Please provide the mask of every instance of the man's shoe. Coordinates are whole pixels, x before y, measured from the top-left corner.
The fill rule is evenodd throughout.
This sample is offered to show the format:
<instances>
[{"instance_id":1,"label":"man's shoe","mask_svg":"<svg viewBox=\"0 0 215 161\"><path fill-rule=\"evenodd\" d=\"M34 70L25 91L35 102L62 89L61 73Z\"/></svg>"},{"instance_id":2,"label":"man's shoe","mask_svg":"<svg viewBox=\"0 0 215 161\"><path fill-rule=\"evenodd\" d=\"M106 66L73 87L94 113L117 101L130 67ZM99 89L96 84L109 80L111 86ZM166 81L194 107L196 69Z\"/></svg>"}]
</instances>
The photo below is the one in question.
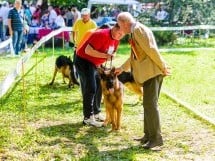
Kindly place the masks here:
<instances>
[{"instance_id":1,"label":"man's shoe","mask_svg":"<svg viewBox=\"0 0 215 161\"><path fill-rule=\"evenodd\" d=\"M91 116L89 117L91 118L84 119L83 122L84 125L91 125L97 127L102 127L103 125L103 123L95 121L94 115L93 115Z\"/></svg>"},{"instance_id":2,"label":"man's shoe","mask_svg":"<svg viewBox=\"0 0 215 161\"><path fill-rule=\"evenodd\" d=\"M103 116L99 113L94 115L96 121L104 122L105 118L104 116Z\"/></svg>"},{"instance_id":3,"label":"man's shoe","mask_svg":"<svg viewBox=\"0 0 215 161\"><path fill-rule=\"evenodd\" d=\"M163 145L163 141L161 140L157 141L149 141L142 147L145 149L150 149L155 147L162 146Z\"/></svg>"},{"instance_id":4,"label":"man's shoe","mask_svg":"<svg viewBox=\"0 0 215 161\"><path fill-rule=\"evenodd\" d=\"M145 144L149 141L148 137L144 136L140 138L136 138L133 140L138 141L139 141L143 144Z\"/></svg>"}]
</instances>

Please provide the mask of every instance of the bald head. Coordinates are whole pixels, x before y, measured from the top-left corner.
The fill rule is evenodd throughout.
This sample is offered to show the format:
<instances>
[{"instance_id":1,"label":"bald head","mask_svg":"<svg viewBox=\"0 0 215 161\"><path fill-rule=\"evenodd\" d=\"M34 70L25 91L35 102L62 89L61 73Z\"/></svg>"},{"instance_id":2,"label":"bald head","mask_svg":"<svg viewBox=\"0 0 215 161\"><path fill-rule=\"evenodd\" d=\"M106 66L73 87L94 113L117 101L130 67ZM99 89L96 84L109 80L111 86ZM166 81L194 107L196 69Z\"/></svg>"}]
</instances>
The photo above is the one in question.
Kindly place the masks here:
<instances>
[{"instance_id":1,"label":"bald head","mask_svg":"<svg viewBox=\"0 0 215 161\"><path fill-rule=\"evenodd\" d=\"M124 33L127 34L131 32L131 27L134 22L135 24L135 20L132 15L128 12L122 12L118 14L117 18L117 22L122 30L123 30Z\"/></svg>"},{"instance_id":2,"label":"bald head","mask_svg":"<svg viewBox=\"0 0 215 161\"><path fill-rule=\"evenodd\" d=\"M128 12L122 12L120 13L119 13L117 17L117 21L120 21L124 23L134 23L135 21L135 20L132 15Z\"/></svg>"}]
</instances>

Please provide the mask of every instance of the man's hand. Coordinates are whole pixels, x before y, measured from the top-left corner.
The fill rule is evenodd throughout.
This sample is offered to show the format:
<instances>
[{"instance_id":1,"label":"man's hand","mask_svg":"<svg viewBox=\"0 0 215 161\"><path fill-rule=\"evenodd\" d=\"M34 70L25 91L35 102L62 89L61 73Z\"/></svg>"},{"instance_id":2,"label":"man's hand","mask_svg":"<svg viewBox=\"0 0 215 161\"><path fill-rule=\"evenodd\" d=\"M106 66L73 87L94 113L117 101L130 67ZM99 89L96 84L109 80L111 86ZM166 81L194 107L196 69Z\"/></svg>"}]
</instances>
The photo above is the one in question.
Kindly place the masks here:
<instances>
[{"instance_id":1,"label":"man's hand","mask_svg":"<svg viewBox=\"0 0 215 161\"><path fill-rule=\"evenodd\" d=\"M164 76L170 76L171 74L170 68L169 67L165 67L163 71Z\"/></svg>"},{"instance_id":2,"label":"man's hand","mask_svg":"<svg viewBox=\"0 0 215 161\"><path fill-rule=\"evenodd\" d=\"M121 74L123 72L123 68L121 67L117 68L115 68L115 72L113 72L117 75Z\"/></svg>"}]
</instances>

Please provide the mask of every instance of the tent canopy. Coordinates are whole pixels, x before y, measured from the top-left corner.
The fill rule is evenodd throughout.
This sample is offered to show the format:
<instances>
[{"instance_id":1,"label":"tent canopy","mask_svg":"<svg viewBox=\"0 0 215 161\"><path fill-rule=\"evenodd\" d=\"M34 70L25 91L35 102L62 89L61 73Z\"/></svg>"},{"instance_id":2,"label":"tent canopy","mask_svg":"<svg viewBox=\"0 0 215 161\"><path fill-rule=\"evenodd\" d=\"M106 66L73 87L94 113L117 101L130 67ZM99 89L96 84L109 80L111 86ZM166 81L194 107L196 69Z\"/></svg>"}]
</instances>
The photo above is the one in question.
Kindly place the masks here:
<instances>
[{"instance_id":1,"label":"tent canopy","mask_svg":"<svg viewBox=\"0 0 215 161\"><path fill-rule=\"evenodd\" d=\"M130 5L137 4L135 5L139 4L139 2L135 0L89 0L88 3L88 9L89 7L91 10L91 6L94 4L116 4L121 5L119 4L124 5Z\"/></svg>"}]
</instances>

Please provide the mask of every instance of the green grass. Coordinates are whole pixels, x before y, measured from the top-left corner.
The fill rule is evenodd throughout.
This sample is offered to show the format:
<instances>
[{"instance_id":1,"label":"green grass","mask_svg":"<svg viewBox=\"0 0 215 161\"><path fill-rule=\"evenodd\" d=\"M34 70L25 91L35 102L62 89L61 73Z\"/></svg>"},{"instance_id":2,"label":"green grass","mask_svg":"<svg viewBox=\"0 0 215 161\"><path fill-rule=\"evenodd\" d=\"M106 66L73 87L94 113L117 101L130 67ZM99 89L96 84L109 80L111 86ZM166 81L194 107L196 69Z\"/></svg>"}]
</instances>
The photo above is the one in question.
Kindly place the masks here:
<instances>
[{"instance_id":1,"label":"green grass","mask_svg":"<svg viewBox=\"0 0 215 161\"><path fill-rule=\"evenodd\" d=\"M121 131L110 133L111 126L100 128L90 127L82 125L82 107L81 96L79 86L68 91L67 84L62 84L61 74L57 75L55 83L51 88L48 84L51 80L54 68L55 57L60 54L64 54L68 55L73 52L70 50L64 51L60 50L56 50L53 58L52 54L52 50L46 50L47 57L35 68L24 77L25 88L23 88L23 81L18 79L17 86L9 91L9 95L7 95L1 99L0 122L0 160L34 160L38 161L51 160L72 160L95 161L154 161L167 160L171 161L186 160L204 160L211 161L215 159L215 136L214 129L202 122L196 119L179 105L173 102L163 95L161 95L159 106L160 108L162 131L165 143L160 152L156 151L144 150L141 145L133 140L134 137L143 135L142 105L136 101L138 97L126 90ZM163 55L172 68L172 76L165 78L164 87L181 99L196 107L200 103L206 112L208 106L214 108L213 94L210 86L205 86L199 77L204 77L205 82L211 83L214 73L210 66L214 68L213 57L213 53L164 53ZM128 46L121 45L116 58L113 63L116 66L122 63L127 57L129 53ZM25 68L26 72L36 61L35 55ZM204 96L204 92L208 101L207 105L200 100ZM37 59L38 61L44 57L45 53L40 53ZM202 70L201 74L196 74L198 70ZM201 89L201 92L195 92L195 89ZM4 59L6 65L10 60ZM208 113L214 118L215 114ZM203 64L201 69L199 64Z\"/></svg>"},{"instance_id":2,"label":"green grass","mask_svg":"<svg viewBox=\"0 0 215 161\"><path fill-rule=\"evenodd\" d=\"M172 76L168 77L165 80L164 87L170 92L175 95L180 99L188 103L202 113L209 117L213 119L215 118L215 92L214 94L215 88L214 84L215 76L215 58L214 51L206 51L190 52L176 53L178 52L172 53L165 53L164 56L171 68L172 72Z\"/></svg>"},{"instance_id":3,"label":"green grass","mask_svg":"<svg viewBox=\"0 0 215 161\"><path fill-rule=\"evenodd\" d=\"M215 38L210 38L206 39L202 38L190 38L178 37L176 41L175 40L174 44L170 44L163 46L160 47L163 48L201 48L199 47L206 48L214 48L215 40Z\"/></svg>"}]
</instances>

